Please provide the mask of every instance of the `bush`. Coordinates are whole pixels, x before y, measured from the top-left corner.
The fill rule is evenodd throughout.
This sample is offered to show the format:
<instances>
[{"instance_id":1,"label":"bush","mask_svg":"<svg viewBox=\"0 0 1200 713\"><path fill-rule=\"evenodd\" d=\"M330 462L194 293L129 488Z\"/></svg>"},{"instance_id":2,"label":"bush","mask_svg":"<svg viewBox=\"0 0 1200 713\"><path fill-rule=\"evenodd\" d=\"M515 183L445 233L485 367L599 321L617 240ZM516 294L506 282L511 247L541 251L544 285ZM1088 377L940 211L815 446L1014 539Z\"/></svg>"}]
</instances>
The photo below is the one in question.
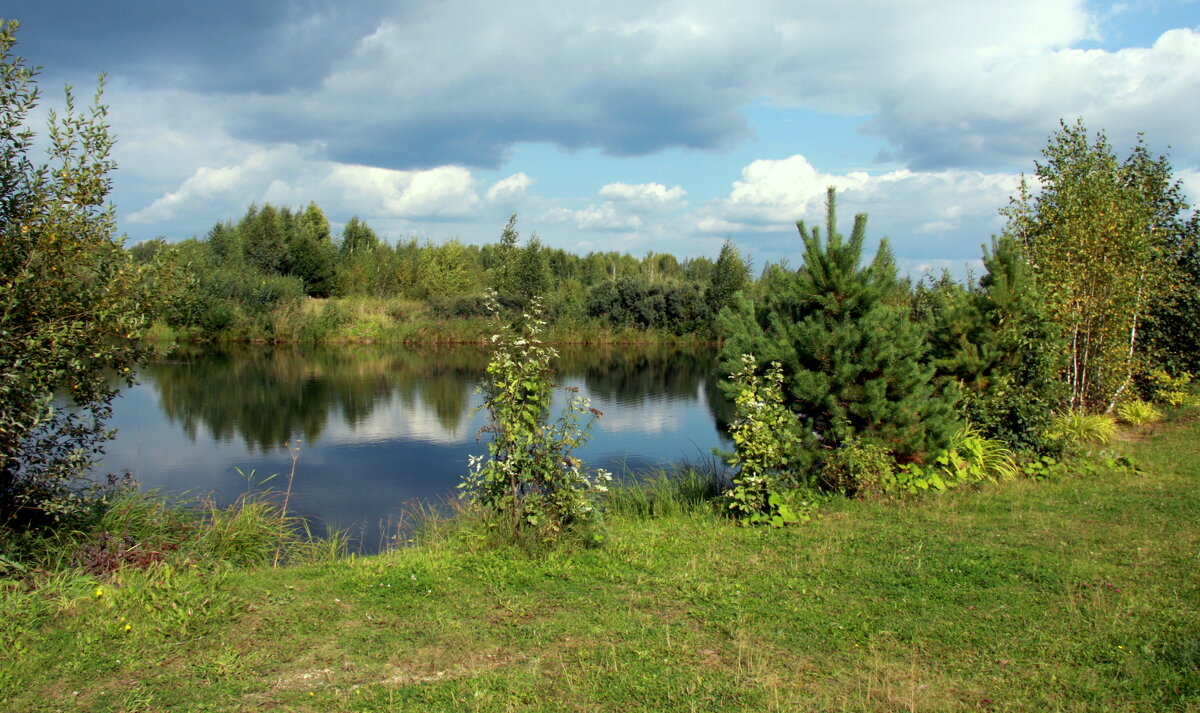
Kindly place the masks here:
<instances>
[{"instance_id":1,"label":"bush","mask_svg":"<svg viewBox=\"0 0 1200 713\"><path fill-rule=\"evenodd\" d=\"M866 497L882 494L895 477L896 463L884 448L868 442L864 443L856 439L849 439L839 447L833 450L827 458L821 472L821 478L826 487L847 495Z\"/></svg>"},{"instance_id":2,"label":"bush","mask_svg":"<svg viewBox=\"0 0 1200 713\"><path fill-rule=\"evenodd\" d=\"M11 54L18 23L0 23L0 150L5 156L0 168L0 338L0 530L38 528L84 513L89 503L86 474L111 432L104 426L120 381L132 382L133 371L147 352L136 344L146 321L137 305L137 268L116 238L113 212L105 206L113 164L105 108L97 102L87 113L77 113L69 89L63 115L50 114L48 147L54 165L36 165L27 157L35 138L26 121L36 102L35 71ZM54 393L64 394L71 405L55 404Z\"/></svg>"},{"instance_id":3,"label":"bush","mask_svg":"<svg viewBox=\"0 0 1200 713\"><path fill-rule=\"evenodd\" d=\"M1123 421L1134 426L1139 426L1156 422L1162 419L1163 415L1153 404L1138 399L1120 404L1117 408L1118 417Z\"/></svg>"},{"instance_id":4,"label":"bush","mask_svg":"<svg viewBox=\"0 0 1200 713\"><path fill-rule=\"evenodd\" d=\"M486 372L483 407L491 418L481 432L490 434L487 457L471 456L469 472L460 486L465 496L498 518L496 524L515 541L553 542L568 533L588 542L600 542L599 518L594 496L604 492L611 475L600 469L590 473L571 452L587 440L590 426L600 415L576 389L568 389L569 395L560 417L552 424L548 417L553 388L551 362L557 355L555 350L542 344L538 337L544 326L540 299L534 299L518 331L503 325L491 340L497 346ZM499 318L500 307L492 298L491 312Z\"/></svg>"},{"instance_id":5,"label":"bush","mask_svg":"<svg viewBox=\"0 0 1200 713\"><path fill-rule=\"evenodd\" d=\"M731 375L731 385L738 417L728 427L736 450L726 461L737 469L732 486L725 495L728 510L744 524L767 524L777 527L808 520L807 503L802 499L798 502L790 495L799 489L807 490L809 484L804 478L804 470L797 467L802 442L797 419L783 403L781 365L775 361L761 378L757 373L758 365L753 355L742 355L742 370Z\"/></svg>"}]
</instances>

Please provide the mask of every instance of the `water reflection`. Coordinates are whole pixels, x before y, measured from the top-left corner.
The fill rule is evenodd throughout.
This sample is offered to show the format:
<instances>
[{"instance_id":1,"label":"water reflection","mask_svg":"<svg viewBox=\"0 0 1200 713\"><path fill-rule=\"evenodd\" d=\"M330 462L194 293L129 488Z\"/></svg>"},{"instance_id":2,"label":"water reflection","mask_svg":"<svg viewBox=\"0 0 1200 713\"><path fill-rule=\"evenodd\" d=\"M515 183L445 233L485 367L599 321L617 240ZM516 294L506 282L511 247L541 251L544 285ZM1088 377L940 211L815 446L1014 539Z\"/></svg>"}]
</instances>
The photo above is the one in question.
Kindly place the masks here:
<instances>
[{"instance_id":1,"label":"water reflection","mask_svg":"<svg viewBox=\"0 0 1200 713\"><path fill-rule=\"evenodd\" d=\"M334 347L273 347L262 345L236 345L203 349L192 346L173 353L170 358L148 366L141 377L158 392L163 414L194 440L201 425L218 441L240 438L247 448L263 452L279 449L286 440L299 437L310 443L319 441L333 417L352 429L370 419L377 409L397 403L413 410L420 403L430 409L445 432L457 432L470 408L473 385L487 363L487 353L477 348L422 350L392 350L366 345Z\"/></svg>"},{"instance_id":2,"label":"water reflection","mask_svg":"<svg viewBox=\"0 0 1200 713\"><path fill-rule=\"evenodd\" d=\"M120 430L103 463L107 470L131 469L145 488L212 493L227 502L244 492L248 483L238 472L262 475L287 471L291 463L283 443L298 438L303 442L294 503L326 523L364 528L367 550L379 544L376 523L396 513L404 501L416 498L434 499L451 494L466 468L467 456L486 451L475 437L483 423L475 388L487 364L488 352L476 347L411 349L394 346L280 347L241 345L182 349L143 370L142 383L126 391L115 405L113 424ZM579 387L605 415L596 425L593 440L578 453L586 462L618 471L706 455L723 440L716 423L727 417L728 407L712 382L716 356L709 350L622 347L616 348L562 348L555 378L563 385Z\"/></svg>"}]
</instances>

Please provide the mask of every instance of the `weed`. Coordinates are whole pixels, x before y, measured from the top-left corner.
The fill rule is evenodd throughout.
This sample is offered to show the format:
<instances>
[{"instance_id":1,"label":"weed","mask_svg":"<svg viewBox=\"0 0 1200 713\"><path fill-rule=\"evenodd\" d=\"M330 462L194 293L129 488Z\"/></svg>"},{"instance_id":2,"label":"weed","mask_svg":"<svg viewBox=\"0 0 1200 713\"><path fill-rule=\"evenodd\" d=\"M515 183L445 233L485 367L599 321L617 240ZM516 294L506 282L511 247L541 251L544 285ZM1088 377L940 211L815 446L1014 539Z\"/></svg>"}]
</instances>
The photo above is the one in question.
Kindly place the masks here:
<instances>
[{"instance_id":1,"label":"weed","mask_svg":"<svg viewBox=\"0 0 1200 713\"><path fill-rule=\"evenodd\" d=\"M1153 404L1137 399L1120 404L1116 409L1119 418L1130 425L1137 426L1158 422L1163 419L1163 414Z\"/></svg>"}]
</instances>

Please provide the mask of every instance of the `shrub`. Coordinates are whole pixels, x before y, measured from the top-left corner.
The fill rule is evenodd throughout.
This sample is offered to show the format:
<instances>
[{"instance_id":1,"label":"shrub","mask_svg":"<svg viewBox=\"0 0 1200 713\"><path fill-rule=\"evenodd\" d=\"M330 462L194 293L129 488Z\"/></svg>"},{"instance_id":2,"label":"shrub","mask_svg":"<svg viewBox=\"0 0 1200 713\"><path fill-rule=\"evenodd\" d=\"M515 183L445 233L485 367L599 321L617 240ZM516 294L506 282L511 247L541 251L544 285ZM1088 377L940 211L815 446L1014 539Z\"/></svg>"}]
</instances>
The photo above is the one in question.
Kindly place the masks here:
<instances>
[{"instance_id":1,"label":"shrub","mask_svg":"<svg viewBox=\"0 0 1200 713\"><path fill-rule=\"evenodd\" d=\"M796 416L783 405L782 384L783 378L781 365L775 361L761 378L757 373L758 366L754 356L742 355L742 369L730 376L738 417L728 426L736 451L726 461L737 469L732 488L725 493L727 508L745 524L767 524L777 527L807 520L806 502L797 503L788 494L808 485L796 468L797 454L802 443Z\"/></svg>"},{"instance_id":2,"label":"shrub","mask_svg":"<svg viewBox=\"0 0 1200 713\"><path fill-rule=\"evenodd\" d=\"M1191 390L1192 375L1188 372L1183 372L1173 376L1164 369L1155 369L1150 375L1155 399L1176 407L1186 405L1197 405L1200 401Z\"/></svg>"},{"instance_id":3,"label":"shrub","mask_svg":"<svg viewBox=\"0 0 1200 713\"><path fill-rule=\"evenodd\" d=\"M571 452L587 440L592 422L600 415L575 388L568 388L569 396L560 417L553 423L548 419L553 388L551 362L558 355L554 349L542 344L538 337L544 326L540 299L534 299L518 331L504 326L491 339L497 346L486 371L483 408L491 419L481 432L490 434L487 457L471 456L469 472L460 486L465 496L500 518L496 525L503 526L516 542L532 537L543 542L553 542L566 532L597 543L601 538L594 495L604 492L611 475L600 468L590 473ZM491 312L498 317L501 309L490 294Z\"/></svg>"},{"instance_id":4,"label":"shrub","mask_svg":"<svg viewBox=\"0 0 1200 713\"><path fill-rule=\"evenodd\" d=\"M911 463L901 466L892 477L884 481L885 489L913 494L929 490L940 492L960 485L987 480L994 482L1012 480L1021 472L1014 453L1000 440L986 437L973 426L968 425L959 430L952 439L950 448L939 452L929 464Z\"/></svg>"},{"instance_id":5,"label":"shrub","mask_svg":"<svg viewBox=\"0 0 1200 713\"><path fill-rule=\"evenodd\" d=\"M827 457L821 473L821 477L826 486L841 493L863 497L881 494L885 490L886 484L892 481L895 475L896 463L885 449L875 444L854 439L849 439Z\"/></svg>"}]
</instances>

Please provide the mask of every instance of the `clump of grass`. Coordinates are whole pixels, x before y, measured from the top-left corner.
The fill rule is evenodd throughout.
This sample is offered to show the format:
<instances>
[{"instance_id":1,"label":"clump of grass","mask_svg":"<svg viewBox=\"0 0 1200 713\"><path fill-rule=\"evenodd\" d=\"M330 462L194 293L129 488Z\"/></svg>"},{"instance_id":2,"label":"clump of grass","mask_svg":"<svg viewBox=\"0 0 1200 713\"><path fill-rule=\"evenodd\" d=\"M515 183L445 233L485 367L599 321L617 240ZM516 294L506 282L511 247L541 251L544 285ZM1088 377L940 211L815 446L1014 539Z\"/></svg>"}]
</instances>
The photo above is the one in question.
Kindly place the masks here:
<instances>
[{"instance_id":1,"label":"clump of grass","mask_svg":"<svg viewBox=\"0 0 1200 713\"><path fill-rule=\"evenodd\" d=\"M606 504L607 510L615 514L644 519L669 516L712 509L712 503L728 488L729 482L715 462L697 466L685 462L669 469L662 469L614 483L610 488Z\"/></svg>"},{"instance_id":2,"label":"clump of grass","mask_svg":"<svg viewBox=\"0 0 1200 713\"><path fill-rule=\"evenodd\" d=\"M972 425L968 424L957 432L952 441L952 449L962 458L977 476L995 482L1005 482L1015 479L1020 471L1014 452L1001 440L987 437Z\"/></svg>"},{"instance_id":3,"label":"clump of grass","mask_svg":"<svg viewBox=\"0 0 1200 713\"><path fill-rule=\"evenodd\" d=\"M1090 414L1078 409L1074 409L1054 416L1049 434L1052 438L1059 439L1075 445L1099 444L1103 445L1111 442L1117 433L1117 424L1110 414Z\"/></svg>"},{"instance_id":4,"label":"clump of grass","mask_svg":"<svg viewBox=\"0 0 1200 713\"><path fill-rule=\"evenodd\" d=\"M1118 417L1123 421L1134 426L1139 426L1157 422L1163 419L1163 413L1151 403L1138 399L1120 404L1117 408Z\"/></svg>"}]
</instances>

